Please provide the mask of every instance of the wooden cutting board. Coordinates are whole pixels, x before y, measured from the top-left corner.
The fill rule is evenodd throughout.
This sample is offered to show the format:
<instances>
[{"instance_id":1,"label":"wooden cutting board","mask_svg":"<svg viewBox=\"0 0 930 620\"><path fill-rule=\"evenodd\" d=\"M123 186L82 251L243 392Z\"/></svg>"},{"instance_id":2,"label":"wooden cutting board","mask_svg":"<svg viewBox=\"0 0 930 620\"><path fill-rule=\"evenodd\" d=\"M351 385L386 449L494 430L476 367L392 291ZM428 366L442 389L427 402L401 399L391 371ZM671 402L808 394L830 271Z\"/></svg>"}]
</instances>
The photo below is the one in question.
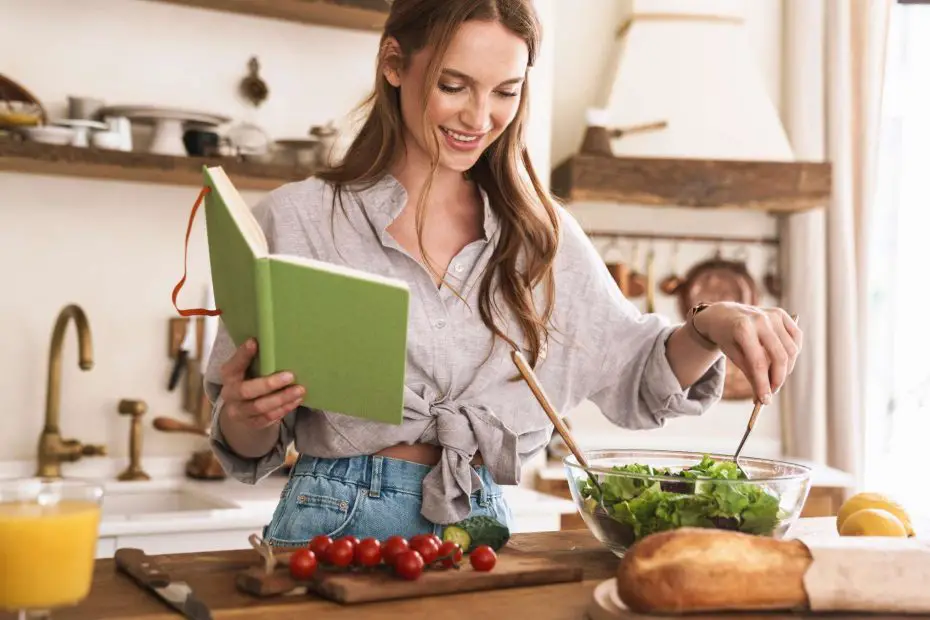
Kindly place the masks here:
<instances>
[{"instance_id":1,"label":"wooden cutting board","mask_svg":"<svg viewBox=\"0 0 930 620\"><path fill-rule=\"evenodd\" d=\"M292 592L276 596L306 596L306 590L318 596L343 604L364 603L517 587L582 581L583 570L580 566L561 563L541 555L512 553L505 548L500 552L495 566L490 572L475 571L470 565L466 555L458 569L427 569L415 580L404 580L382 565L375 570L361 571L336 571L320 568L315 579L311 582L295 583L298 587ZM280 563L274 575L284 577L287 571L286 559L290 555L276 554Z\"/></svg>"}]
</instances>

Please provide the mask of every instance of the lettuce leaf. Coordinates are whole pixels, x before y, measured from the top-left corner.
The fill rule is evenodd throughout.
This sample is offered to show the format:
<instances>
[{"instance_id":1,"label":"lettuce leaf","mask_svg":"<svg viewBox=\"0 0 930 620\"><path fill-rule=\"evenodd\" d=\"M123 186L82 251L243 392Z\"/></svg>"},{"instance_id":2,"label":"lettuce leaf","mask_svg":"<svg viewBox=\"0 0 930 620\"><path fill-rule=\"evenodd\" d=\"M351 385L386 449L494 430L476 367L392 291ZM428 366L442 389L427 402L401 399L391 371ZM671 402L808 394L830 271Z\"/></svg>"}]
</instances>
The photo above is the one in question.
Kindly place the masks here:
<instances>
[{"instance_id":1,"label":"lettuce leaf","mask_svg":"<svg viewBox=\"0 0 930 620\"><path fill-rule=\"evenodd\" d=\"M579 491L587 506L603 506L610 518L631 528L637 540L656 532L683 527L698 527L732 529L759 535L771 535L782 517L779 507L779 497L761 485L733 483L746 478L733 461L715 461L706 454L699 464L678 472L642 464L615 466L612 471L622 473L671 476L683 481L653 481L643 478L619 476L607 476L601 482L603 496L588 478L579 481Z\"/></svg>"}]
</instances>

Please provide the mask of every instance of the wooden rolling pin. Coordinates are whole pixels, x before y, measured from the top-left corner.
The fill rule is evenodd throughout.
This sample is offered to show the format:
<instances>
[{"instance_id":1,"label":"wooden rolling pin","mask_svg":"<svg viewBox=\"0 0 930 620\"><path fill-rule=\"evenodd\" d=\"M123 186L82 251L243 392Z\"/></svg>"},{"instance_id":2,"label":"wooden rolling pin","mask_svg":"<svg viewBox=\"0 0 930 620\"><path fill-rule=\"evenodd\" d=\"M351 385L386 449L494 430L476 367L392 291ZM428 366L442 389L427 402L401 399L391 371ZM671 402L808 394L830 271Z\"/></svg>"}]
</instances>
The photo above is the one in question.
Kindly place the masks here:
<instances>
[{"instance_id":1,"label":"wooden rolling pin","mask_svg":"<svg viewBox=\"0 0 930 620\"><path fill-rule=\"evenodd\" d=\"M177 432L194 434L204 436L208 436L207 430L193 424L180 421L173 418L165 417L158 417L153 420L153 425L157 430L165 432Z\"/></svg>"}]
</instances>

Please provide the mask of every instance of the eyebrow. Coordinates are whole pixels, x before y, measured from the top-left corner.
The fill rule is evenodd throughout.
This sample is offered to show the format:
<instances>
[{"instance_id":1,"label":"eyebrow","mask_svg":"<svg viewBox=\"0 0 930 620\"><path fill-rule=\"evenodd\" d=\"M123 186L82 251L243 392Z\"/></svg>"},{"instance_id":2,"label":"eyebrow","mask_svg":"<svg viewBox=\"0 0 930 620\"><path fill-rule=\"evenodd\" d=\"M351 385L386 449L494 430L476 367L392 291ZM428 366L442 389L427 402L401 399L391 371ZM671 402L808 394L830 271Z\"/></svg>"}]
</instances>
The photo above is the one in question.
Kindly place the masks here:
<instances>
[{"instance_id":1,"label":"eyebrow","mask_svg":"<svg viewBox=\"0 0 930 620\"><path fill-rule=\"evenodd\" d=\"M474 78L462 72L455 70L456 69L444 68L441 73L447 76L456 78L473 83L475 82ZM497 86L513 85L521 83L524 81L524 77L515 77L502 82Z\"/></svg>"}]
</instances>

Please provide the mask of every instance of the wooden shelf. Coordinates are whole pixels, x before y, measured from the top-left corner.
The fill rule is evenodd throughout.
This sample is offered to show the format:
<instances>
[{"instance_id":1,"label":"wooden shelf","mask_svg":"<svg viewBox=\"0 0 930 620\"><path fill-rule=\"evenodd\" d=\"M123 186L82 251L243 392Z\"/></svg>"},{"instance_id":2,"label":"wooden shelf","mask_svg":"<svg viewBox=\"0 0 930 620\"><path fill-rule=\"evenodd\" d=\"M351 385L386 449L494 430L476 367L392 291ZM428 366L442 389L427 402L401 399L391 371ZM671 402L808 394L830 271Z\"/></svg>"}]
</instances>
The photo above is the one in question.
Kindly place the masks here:
<instances>
[{"instance_id":1,"label":"wooden shelf","mask_svg":"<svg viewBox=\"0 0 930 620\"><path fill-rule=\"evenodd\" d=\"M383 28L389 9L388 0L147 0L149 1L269 18L306 24L311 24L358 30L379 31Z\"/></svg>"},{"instance_id":2,"label":"wooden shelf","mask_svg":"<svg viewBox=\"0 0 930 620\"><path fill-rule=\"evenodd\" d=\"M314 172L310 169L279 165L245 162L229 158L201 158L59 146L0 138L0 171L6 171L35 174L187 186L202 186L202 165L222 165L239 190L270 190L290 181L305 179Z\"/></svg>"},{"instance_id":3,"label":"wooden shelf","mask_svg":"<svg viewBox=\"0 0 930 620\"><path fill-rule=\"evenodd\" d=\"M614 157L580 154L568 159L553 170L551 184L553 193L566 202L611 202L634 205L753 209L777 213L792 213L827 206L831 196L831 165L827 163L803 162L771 162Z\"/></svg>"}]
</instances>

